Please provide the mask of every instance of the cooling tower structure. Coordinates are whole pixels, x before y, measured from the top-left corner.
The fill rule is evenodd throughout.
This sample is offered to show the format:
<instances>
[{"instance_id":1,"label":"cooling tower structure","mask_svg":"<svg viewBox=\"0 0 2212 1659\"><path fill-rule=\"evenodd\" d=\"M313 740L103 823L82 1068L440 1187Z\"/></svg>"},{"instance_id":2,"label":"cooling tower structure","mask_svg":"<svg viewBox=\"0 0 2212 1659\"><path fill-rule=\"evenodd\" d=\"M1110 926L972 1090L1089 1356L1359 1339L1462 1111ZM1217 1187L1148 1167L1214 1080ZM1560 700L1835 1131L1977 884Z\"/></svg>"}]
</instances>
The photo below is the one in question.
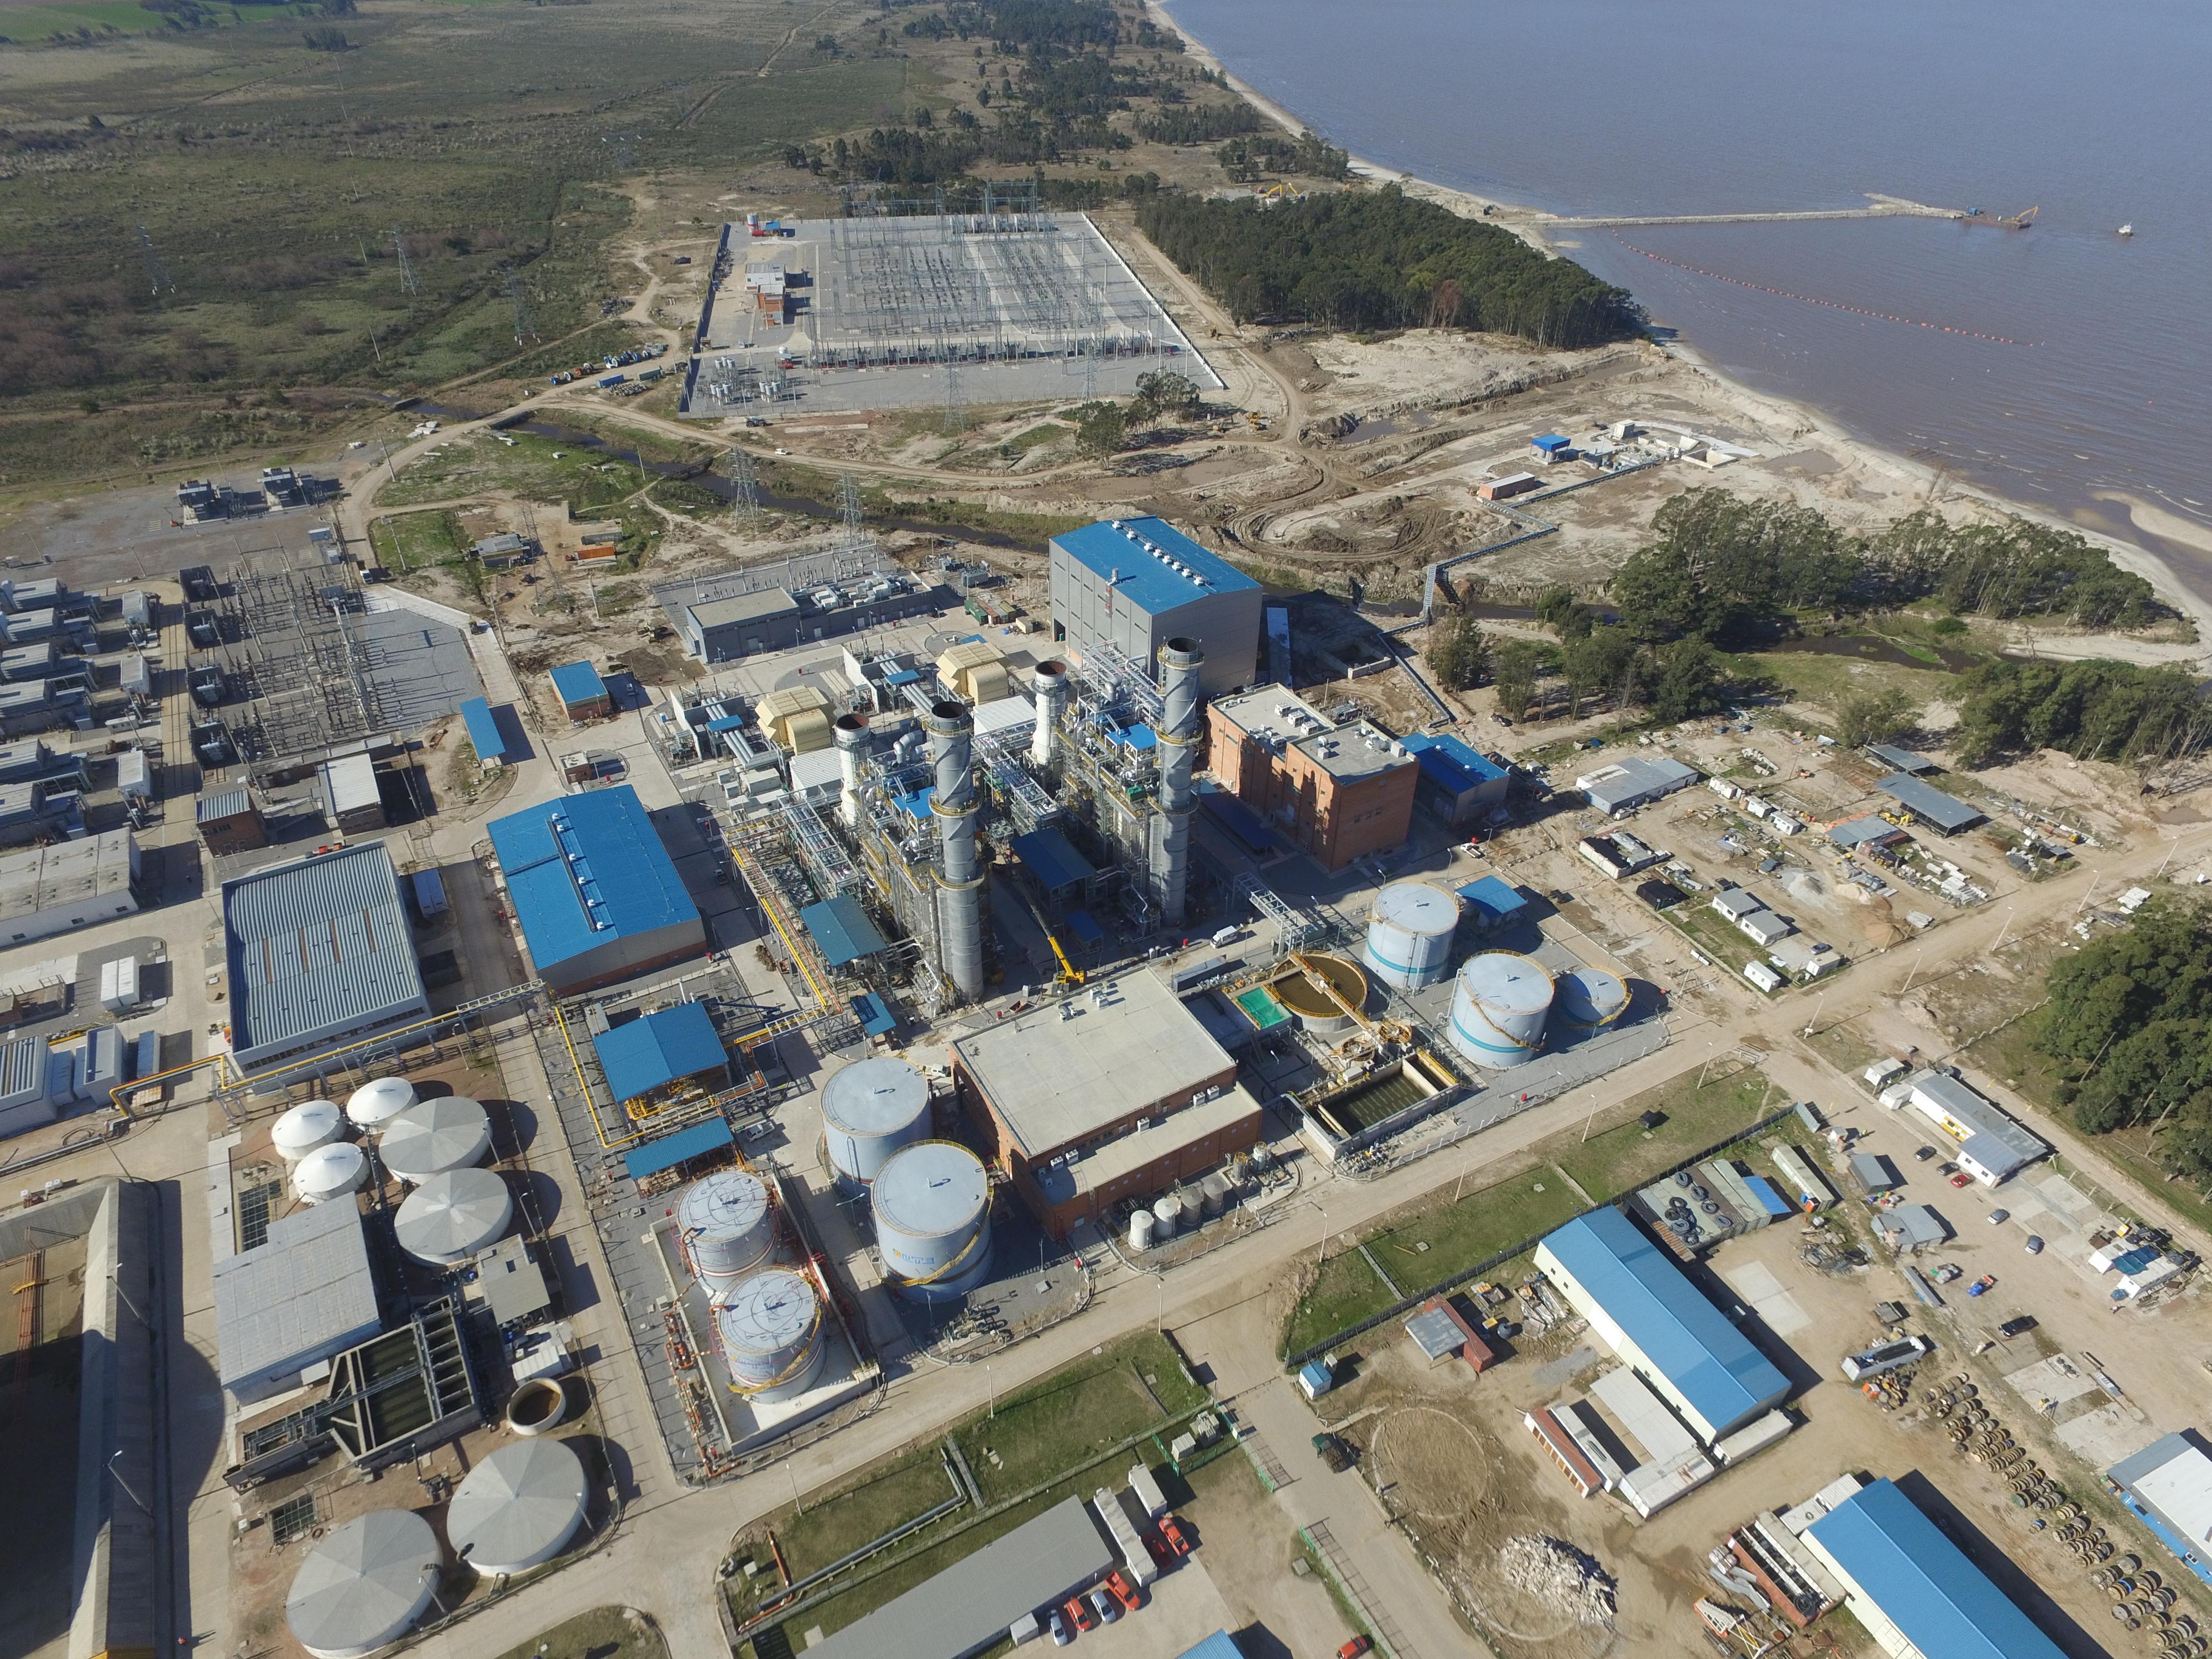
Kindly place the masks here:
<instances>
[{"instance_id":1,"label":"cooling tower structure","mask_svg":"<svg viewBox=\"0 0 2212 1659\"><path fill-rule=\"evenodd\" d=\"M1449 1038L1454 1048L1474 1063L1493 1069L1518 1065L1533 1058L1540 1047L1555 992L1550 973L1531 958L1513 952L1494 951L1474 956L1461 969L1452 1002Z\"/></svg>"},{"instance_id":2,"label":"cooling tower structure","mask_svg":"<svg viewBox=\"0 0 2212 1659\"><path fill-rule=\"evenodd\" d=\"M1067 664L1054 659L1039 664L1033 672L1032 683L1036 701L1036 718L1031 748L1031 760L1040 768L1049 768L1057 760L1061 740L1061 727L1073 693Z\"/></svg>"},{"instance_id":3,"label":"cooling tower structure","mask_svg":"<svg viewBox=\"0 0 2212 1659\"><path fill-rule=\"evenodd\" d=\"M1631 1000L1628 988L1620 976L1600 969L1581 966L1557 980L1553 1012L1554 1029L1567 1036L1587 1035L1608 1026L1625 1014Z\"/></svg>"},{"instance_id":4,"label":"cooling tower structure","mask_svg":"<svg viewBox=\"0 0 2212 1659\"><path fill-rule=\"evenodd\" d=\"M1461 902L1455 896L1423 882L1397 882L1382 888L1372 905L1362 960L1370 973L1383 982L1404 990L1417 990L1441 981L1449 973L1451 946L1462 915Z\"/></svg>"},{"instance_id":5,"label":"cooling tower structure","mask_svg":"<svg viewBox=\"0 0 2212 1659\"><path fill-rule=\"evenodd\" d=\"M940 968L964 1001L978 1001L983 994L982 911L985 878L978 862L975 841L977 804L973 779L973 718L966 704L949 700L933 704L923 721L930 743L935 778L931 806L939 833L939 859L936 872Z\"/></svg>"},{"instance_id":6,"label":"cooling tower structure","mask_svg":"<svg viewBox=\"0 0 2212 1659\"><path fill-rule=\"evenodd\" d=\"M862 766L868 743L866 723L861 716L849 713L840 715L833 724L833 735L840 763L841 791L840 817L848 832L857 836L863 818Z\"/></svg>"},{"instance_id":7,"label":"cooling tower structure","mask_svg":"<svg viewBox=\"0 0 2212 1659\"><path fill-rule=\"evenodd\" d=\"M488 1114L480 1103L465 1097L448 1096L422 1101L390 1118L379 1141L379 1156L388 1173L416 1185L431 1176L478 1164L489 1150L491 1136Z\"/></svg>"},{"instance_id":8,"label":"cooling tower structure","mask_svg":"<svg viewBox=\"0 0 2212 1659\"><path fill-rule=\"evenodd\" d=\"M335 1527L313 1546L293 1579L285 1606L286 1622L303 1649L317 1659L361 1659L404 1636L430 1606L443 1566L441 1547L429 1523L410 1510L380 1509Z\"/></svg>"},{"instance_id":9,"label":"cooling tower structure","mask_svg":"<svg viewBox=\"0 0 2212 1659\"><path fill-rule=\"evenodd\" d=\"M368 1159L361 1148L350 1142L334 1142L308 1154L291 1168L291 1176L295 1190L304 1203L317 1204L334 1200L360 1191L368 1176Z\"/></svg>"},{"instance_id":10,"label":"cooling tower structure","mask_svg":"<svg viewBox=\"0 0 2212 1659\"><path fill-rule=\"evenodd\" d=\"M1200 711L1200 674L1205 655L1194 641L1177 636L1165 641L1158 652L1164 708L1158 733L1159 809L1152 823L1151 878L1153 896L1168 927L1179 926L1185 921L1191 815L1195 804L1194 763L1202 731Z\"/></svg>"},{"instance_id":11,"label":"cooling tower structure","mask_svg":"<svg viewBox=\"0 0 2212 1659\"><path fill-rule=\"evenodd\" d=\"M951 1141L923 1139L893 1154L879 1169L871 1190L879 1255L886 1276L902 1294L916 1300L957 1299L982 1281L989 1267L991 1184L982 1162L967 1147Z\"/></svg>"},{"instance_id":12,"label":"cooling tower structure","mask_svg":"<svg viewBox=\"0 0 2212 1659\"><path fill-rule=\"evenodd\" d=\"M885 1161L902 1148L928 1137L931 1127L931 1092L928 1080L909 1062L892 1057L877 1057L850 1064L830 1078L821 1096L828 1163L839 1180L849 1188L871 1184Z\"/></svg>"},{"instance_id":13,"label":"cooling tower structure","mask_svg":"<svg viewBox=\"0 0 2212 1659\"><path fill-rule=\"evenodd\" d=\"M730 1285L765 1261L775 1244L775 1226L769 1187L761 1178L744 1170L727 1169L710 1172L687 1188L678 1206L676 1219L682 1248L696 1274L713 1292Z\"/></svg>"},{"instance_id":14,"label":"cooling tower structure","mask_svg":"<svg viewBox=\"0 0 2212 1659\"><path fill-rule=\"evenodd\" d=\"M346 1121L337 1104L318 1098L303 1103L284 1112L271 1127L271 1145L288 1166L295 1164L311 1153L343 1138Z\"/></svg>"},{"instance_id":15,"label":"cooling tower structure","mask_svg":"<svg viewBox=\"0 0 2212 1659\"><path fill-rule=\"evenodd\" d=\"M774 1403L805 1393L818 1376L826 1356L822 1301L811 1280L797 1272L773 1267L742 1279L715 1301L715 1328L734 1391L762 1403Z\"/></svg>"},{"instance_id":16,"label":"cooling tower structure","mask_svg":"<svg viewBox=\"0 0 2212 1659\"><path fill-rule=\"evenodd\" d=\"M512 1199L505 1180L495 1171L470 1168L430 1176L400 1204L394 1222L396 1241L409 1255L433 1266L454 1267L471 1261L504 1235L513 1215Z\"/></svg>"},{"instance_id":17,"label":"cooling tower structure","mask_svg":"<svg viewBox=\"0 0 2212 1659\"><path fill-rule=\"evenodd\" d=\"M579 1456L561 1439L532 1437L515 1441L496 1449L472 1468L453 1492L447 1512L447 1534L457 1555L483 1577L510 1576L542 1565L558 1555L581 1527L586 1514L586 1475Z\"/></svg>"},{"instance_id":18,"label":"cooling tower structure","mask_svg":"<svg viewBox=\"0 0 2212 1659\"><path fill-rule=\"evenodd\" d=\"M412 1085L401 1078L391 1077L374 1079L349 1097L345 1114L356 1127L369 1133L380 1131L392 1117L416 1103L416 1093Z\"/></svg>"}]
</instances>

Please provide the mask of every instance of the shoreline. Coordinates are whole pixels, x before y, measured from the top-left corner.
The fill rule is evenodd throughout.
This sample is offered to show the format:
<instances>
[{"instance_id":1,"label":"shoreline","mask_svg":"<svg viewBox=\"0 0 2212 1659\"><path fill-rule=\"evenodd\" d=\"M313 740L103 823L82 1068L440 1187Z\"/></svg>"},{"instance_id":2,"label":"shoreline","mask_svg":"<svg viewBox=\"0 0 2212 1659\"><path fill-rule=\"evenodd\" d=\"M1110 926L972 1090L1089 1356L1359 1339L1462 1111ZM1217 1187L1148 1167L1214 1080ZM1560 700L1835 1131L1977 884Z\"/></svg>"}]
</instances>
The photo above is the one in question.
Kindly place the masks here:
<instances>
[{"instance_id":1,"label":"shoreline","mask_svg":"<svg viewBox=\"0 0 2212 1659\"><path fill-rule=\"evenodd\" d=\"M2140 543L2084 523L2062 513L2021 502L1859 437L1820 410L1799 400L1764 393L1723 373L1691 345L1672 339L1656 347L1711 386L1719 400L1749 416L1803 428L1824 445L1845 452L1862 464L1933 490L1941 484L1949 499L1963 499L1989 511L2079 534L2106 553L2119 568L2148 580L2158 599L2176 610L2197 631L2197 668L2212 672L2212 597L2191 587L2167 558ZM1555 217L1539 209L1450 187L1352 155L1349 163L1353 174L1375 185L1395 184L1418 198L1506 229L1549 258L1568 257L1543 234L1542 227ZM1228 70L1220 58L1174 16L1167 0L1144 0L1146 12L1181 37L1191 58L1223 76L1230 89L1293 137L1311 128ZM2094 499L2114 504L2138 535L2199 549L2212 563L2212 534L2128 492L2103 489L2090 491Z\"/></svg>"}]
</instances>

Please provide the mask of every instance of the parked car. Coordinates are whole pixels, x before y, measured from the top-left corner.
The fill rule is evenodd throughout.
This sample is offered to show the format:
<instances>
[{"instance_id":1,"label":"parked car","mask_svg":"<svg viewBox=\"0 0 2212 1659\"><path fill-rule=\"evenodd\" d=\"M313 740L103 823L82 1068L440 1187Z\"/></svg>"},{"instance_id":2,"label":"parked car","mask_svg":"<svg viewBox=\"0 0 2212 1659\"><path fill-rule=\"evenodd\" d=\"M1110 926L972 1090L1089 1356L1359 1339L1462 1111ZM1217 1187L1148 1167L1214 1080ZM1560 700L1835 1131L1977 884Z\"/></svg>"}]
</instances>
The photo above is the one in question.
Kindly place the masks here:
<instances>
[{"instance_id":1,"label":"parked car","mask_svg":"<svg viewBox=\"0 0 2212 1659\"><path fill-rule=\"evenodd\" d=\"M1122 1610L1118 1602L1102 1587L1094 1587L1087 1595L1087 1601L1096 1611L1102 1623L1110 1623L1119 1619Z\"/></svg>"},{"instance_id":2,"label":"parked car","mask_svg":"<svg viewBox=\"0 0 2212 1659\"><path fill-rule=\"evenodd\" d=\"M1932 1146L1922 1145L1913 1154L1915 1160L1923 1162L1935 1157L1936 1150Z\"/></svg>"},{"instance_id":3,"label":"parked car","mask_svg":"<svg viewBox=\"0 0 2212 1659\"><path fill-rule=\"evenodd\" d=\"M1190 1553L1192 1544L1174 1516L1164 1516L1160 1523L1161 1534L1170 1550L1176 1557Z\"/></svg>"},{"instance_id":4,"label":"parked car","mask_svg":"<svg viewBox=\"0 0 2212 1659\"><path fill-rule=\"evenodd\" d=\"M1125 1610L1133 1613L1138 1610L1142 1602L1138 1587L1123 1571L1116 1570L1106 1579L1106 1587L1121 1602Z\"/></svg>"},{"instance_id":5,"label":"parked car","mask_svg":"<svg viewBox=\"0 0 2212 1659\"><path fill-rule=\"evenodd\" d=\"M1056 1607L1048 1611L1047 1620L1054 1644L1058 1646L1068 1645L1073 1639L1073 1633L1060 1609Z\"/></svg>"},{"instance_id":6,"label":"parked car","mask_svg":"<svg viewBox=\"0 0 2212 1659\"><path fill-rule=\"evenodd\" d=\"M2009 1212L2008 1209L2000 1208L1992 1211L1987 1218L1991 1224L1999 1224L2009 1219Z\"/></svg>"},{"instance_id":7,"label":"parked car","mask_svg":"<svg viewBox=\"0 0 2212 1659\"><path fill-rule=\"evenodd\" d=\"M1079 1631L1087 1632L1097 1627L1098 1619L1079 1595L1070 1599L1064 1606L1065 1612Z\"/></svg>"},{"instance_id":8,"label":"parked car","mask_svg":"<svg viewBox=\"0 0 2212 1659\"><path fill-rule=\"evenodd\" d=\"M2025 1247L2027 1254L2039 1255L2044 1249L2044 1242L2039 1236L2032 1235L2027 1239Z\"/></svg>"},{"instance_id":9,"label":"parked car","mask_svg":"<svg viewBox=\"0 0 2212 1659\"><path fill-rule=\"evenodd\" d=\"M1369 1638L1364 1635L1358 1635L1340 1646L1338 1651L1338 1659L1358 1659L1370 1650L1371 1644Z\"/></svg>"},{"instance_id":10,"label":"parked car","mask_svg":"<svg viewBox=\"0 0 2212 1659\"><path fill-rule=\"evenodd\" d=\"M1341 1473L1352 1468L1354 1462L1351 1452L1340 1437L1333 1434L1325 1432L1314 1435L1311 1443L1314 1450L1333 1473Z\"/></svg>"},{"instance_id":11,"label":"parked car","mask_svg":"<svg viewBox=\"0 0 2212 1659\"><path fill-rule=\"evenodd\" d=\"M1949 1176L1949 1184L1955 1188L1964 1188L1971 1184L1972 1177L1964 1171L1958 1171Z\"/></svg>"}]
</instances>

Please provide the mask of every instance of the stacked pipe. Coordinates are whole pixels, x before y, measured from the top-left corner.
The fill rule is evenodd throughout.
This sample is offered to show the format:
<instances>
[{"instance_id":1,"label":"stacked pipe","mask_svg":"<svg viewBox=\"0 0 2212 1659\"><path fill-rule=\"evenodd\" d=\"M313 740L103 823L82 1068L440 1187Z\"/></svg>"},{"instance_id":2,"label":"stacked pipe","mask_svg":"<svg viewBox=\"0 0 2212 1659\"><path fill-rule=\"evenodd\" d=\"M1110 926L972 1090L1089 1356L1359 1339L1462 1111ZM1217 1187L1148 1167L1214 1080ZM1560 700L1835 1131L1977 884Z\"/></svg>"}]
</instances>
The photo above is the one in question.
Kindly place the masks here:
<instances>
[{"instance_id":1,"label":"stacked pipe","mask_svg":"<svg viewBox=\"0 0 2212 1659\"><path fill-rule=\"evenodd\" d=\"M1158 652L1164 708L1158 733L1159 811L1154 820L1152 848L1152 876L1155 898L1167 926L1179 926L1185 921L1190 817L1194 803L1194 771L1200 731L1200 673L1205 657L1196 641L1177 636L1164 641Z\"/></svg>"},{"instance_id":2,"label":"stacked pipe","mask_svg":"<svg viewBox=\"0 0 2212 1659\"><path fill-rule=\"evenodd\" d=\"M975 842L976 798L973 781L973 718L966 703L948 700L933 704L923 723L930 739L935 780L931 807L939 831L938 899L940 967L963 1000L980 1000L983 992L981 918L984 878L979 866Z\"/></svg>"},{"instance_id":3,"label":"stacked pipe","mask_svg":"<svg viewBox=\"0 0 2212 1659\"><path fill-rule=\"evenodd\" d=\"M862 817L862 763L868 739L866 720L858 714L849 713L841 715L833 724L833 732L841 764L841 819L848 832L858 836Z\"/></svg>"},{"instance_id":4,"label":"stacked pipe","mask_svg":"<svg viewBox=\"0 0 2212 1659\"><path fill-rule=\"evenodd\" d=\"M1034 687L1036 694L1036 720L1030 759L1040 768L1048 768L1057 760L1061 729L1072 688L1067 665L1055 659L1039 664L1034 671Z\"/></svg>"}]
</instances>

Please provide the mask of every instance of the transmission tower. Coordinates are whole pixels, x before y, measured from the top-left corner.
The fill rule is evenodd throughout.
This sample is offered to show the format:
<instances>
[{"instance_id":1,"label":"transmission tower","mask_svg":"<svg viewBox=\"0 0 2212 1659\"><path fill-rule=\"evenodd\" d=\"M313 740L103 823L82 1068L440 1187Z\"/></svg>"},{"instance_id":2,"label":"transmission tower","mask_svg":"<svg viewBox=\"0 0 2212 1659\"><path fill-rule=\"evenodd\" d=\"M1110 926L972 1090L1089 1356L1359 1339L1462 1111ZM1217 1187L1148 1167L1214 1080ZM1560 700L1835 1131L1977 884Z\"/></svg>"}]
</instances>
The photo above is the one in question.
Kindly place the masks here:
<instances>
[{"instance_id":1,"label":"transmission tower","mask_svg":"<svg viewBox=\"0 0 2212 1659\"><path fill-rule=\"evenodd\" d=\"M1085 402L1096 401L1098 395L1098 371L1097 357L1093 352L1086 349L1082 350L1083 398Z\"/></svg>"},{"instance_id":2,"label":"transmission tower","mask_svg":"<svg viewBox=\"0 0 2212 1659\"><path fill-rule=\"evenodd\" d=\"M757 477L751 458L743 448L733 446L730 454L729 468L733 516L739 526L749 529L756 523L760 513Z\"/></svg>"},{"instance_id":3,"label":"transmission tower","mask_svg":"<svg viewBox=\"0 0 2212 1659\"><path fill-rule=\"evenodd\" d=\"M151 295L157 299L166 294L173 295L176 288L173 281L154 246L149 233L142 222L135 225L137 239L145 267Z\"/></svg>"},{"instance_id":4,"label":"transmission tower","mask_svg":"<svg viewBox=\"0 0 2212 1659\"><path fill-rule=\"evenodd\" d=\"M391 235L404 290L410 297L418 296L421 291L420 283L404 246L404 234L399 228L393 228Z\"/></svg>"},{"instance_id":5,"label":"transmission tower","mask_svg":"<svg viewBox=\"0 0 2212 1659\"><path fill-rule=\"evenodd\" d=\"M965 431L968 424L968 412L964 403L959 368L957 362L949 357L945 362L945 398L943 416L943 432L949 436Z\"/></svg>"},{"instance_id":6,"label":"transmission tower","mask_svg":"<svg viewBox=\"0 0 2212 1659\"><path fill-rule=\"evenodd\" d=\"M866 539L863 526L861 489L855 474L848 471L841 475L839 487L839 504L842 526L840 550L861 549L866 545Z\"/></svg>"},{"instance_id":7,"label":"transmission tower","mask_svg":"<svg viewBox=\"0 0 2212 1659\"><path fill-rule=\"evenodd\" d=\"M533 315L518 273L510 262L502 266L506 291L513 310L514 334L515 343L519 349L528 341L536 341L540 337L535 326Z\"/></svg>"}]
</instances>

